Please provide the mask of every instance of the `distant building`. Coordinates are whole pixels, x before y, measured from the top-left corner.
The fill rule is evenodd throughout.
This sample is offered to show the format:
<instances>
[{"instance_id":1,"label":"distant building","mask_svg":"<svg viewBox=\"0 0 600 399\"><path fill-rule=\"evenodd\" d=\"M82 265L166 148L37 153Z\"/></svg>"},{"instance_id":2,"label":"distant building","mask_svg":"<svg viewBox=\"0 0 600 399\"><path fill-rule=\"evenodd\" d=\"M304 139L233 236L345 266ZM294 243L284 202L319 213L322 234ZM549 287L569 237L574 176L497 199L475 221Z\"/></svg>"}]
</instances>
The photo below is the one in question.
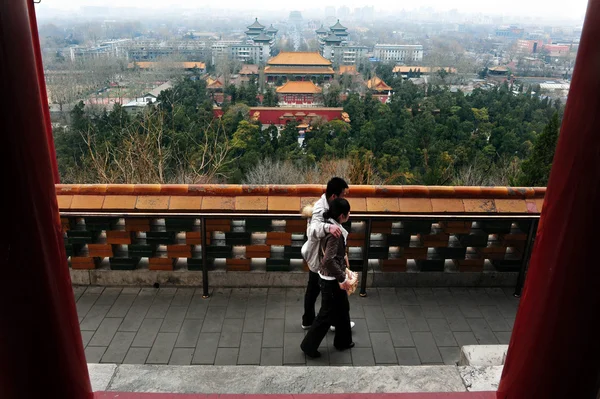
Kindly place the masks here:
<instances>
[{"instance_id":1,"label":"distant building","mask_svg":"<svg viewBox=\"0 0 600 399\"><path fill-rule=\"evenodd\" d=\"M456 68L448 67L437 67L415 66L395 66L392 71L395 76L401 76L406 79L411 73L415 73L419 75L428 75L433 73L437 73L439 71L443 69L450 73L457 73Z\"/></svg>"},{"instance_id":2,"label":"distant building","mask_svg":"<svg viewBox=\"0 0 600 399\"><path fill-rule=\"evenodd\" d=\"M423 45L376 44L373 51L373 57L377 60L381 62L413 63L420 62L423 60Z\"/></svg>"},{"instance_id":3,"label":"distant building","mask_svg":"<svg viewBox=\"0 0 600 399\"><path fill-rule=\"evenodd\" d=\"M565 56L569 54L571 49L571 46L567 45L547 44L543 46L543 49L547 54L550 58L556 58Z\"/></svg>"},{"instance_id":4,"label":"distant building","mask_svg":"<svg viewBox=\"0 0 600 399\"><path fill-rule=\"evenodd\" d=\"M169 80L141 96L134 99L127 103L122 106L127 112L132 113L136 113L141 111L146 108L148 104L153 104L157 103L158 97L162 91L172 88L172 84Z\"/></svg>"},{"instance_id":5,"label":"distant building","mask_svg":"<svg viewBox=\"0 0 600 399\"><path fill-rule=\"evenodd\" d=\"M289 81L277 88L276 91L280 106L305 106L322 105L322 89L318 87L311 81Z\"/></svg>"},{"instance_id":6,"label":"distant building","mask_svg":"<svg viewBox=\"0 0 600 399\"><path fill-rule=\"evenodd\" d=\"M81 46L75 46L60 50L59 51L63 57L67 58L74 62L77 59L91 59L107 57L126 57L128 53L128 46L131 41L130 39L119 39L115 40L111 40L103 42L96 46L87 47Z\"/></svg>"},{"instance_id":7,"label":"distant building","mask_svg":"<svg viewBox=\"0 0 600 399\"><path fill-rule=\"evenodd\" d=\"M212 54L212 63L215 64L220 59L229 59L244 63L249 63L259 65L264 65L271 55L272 50L278 30L274 28L272 24L267 28L263 25L261 25L256 17L254 23L247 27L245 40L239 41L222 41L215 43L211 46Z\"/></svg>"},{"instance_id":8,"label":"distant building","mask_svg":"<svg viewBox=\"0 0 600 399\"><path fill-rule=\"evenodd\" d=\"M544 44L544 40L528 40L518 39L516 45L518 51L522 53L531 54L539 53L542 48Z\"/></svg>"},{"instance_id":9,"label":"distant building","mask_svg":"<svg viewBox=\"0 0 600 399\"><path fill-rule=\"evenodd\" d=\"M188 61L203 60L207 60L208 54L208 48L205 42L190 40L171 41L167 42L156 40L138 40L127 43L127 56L130 61L151 61L163 58L175 56Z\"/></svg>"},{"instance_id":10,"label":"distant building","mask_svg":"<svg viewBox=\"0 0 600 399\"><path fill-rule=\"evenodd\" d=\"M136 68L144 70L161 69L171 69L191 71L196 70L200 73L204 73L206 69L204 62L177 62L161 61L153 62L144 61L140 62L132 62L128 64L128 69L132 69Z\"/></svg>"},{"instance_id":11,"label":"distant building","mask_svg":"<svg viewBox=\"0 0 600 399\"><path fill-rule=\"evenodd\" d=\"M347 28L342 25L338 20L336 24L331 26L329 30L325 29L322 25L316 32L320 50L323 57L331 61L334 66L347 65L357 65L359 61L367 57L368 48L364 46L357 46L349 44Z\"/></svg>"},{"instance_id":12,"label":"distant building","mask_svg":"<svg viewBox=\"0 0 600 399\"><path fill-rule=\"evenodd\" d=\"M317 52L281 52L267 62L267 66L263 69L267 82L273 83L281 80L284 82L290 80L300 81L304 80L321 81L328 81L332 79L335 73L332 67L332 63Z\"/></svg>"},{"instance_id":13,"label":"distant building","mask_svg":"<svg viewBox=\"0 0 600 399\"><path fill-rule=\"evenodd\" d=\"M495 67L490 67L488 70L488 75L495 76L507 76L508 74L508 67L504 66L493 66Z\"/></svg>"},{"instance_id":14,"label":"distant building","mask_svg":"<svg viewBox=\"0 0 600 399\"><path fill-rule=\"evenodd\" d=\"M502 27L496 29L495 34L496 37L499 37L511 39L519 39L523 37L524 35L524 29L520 28L517 27L513 25L514 26Z\"/></svg>"}]
</instances>

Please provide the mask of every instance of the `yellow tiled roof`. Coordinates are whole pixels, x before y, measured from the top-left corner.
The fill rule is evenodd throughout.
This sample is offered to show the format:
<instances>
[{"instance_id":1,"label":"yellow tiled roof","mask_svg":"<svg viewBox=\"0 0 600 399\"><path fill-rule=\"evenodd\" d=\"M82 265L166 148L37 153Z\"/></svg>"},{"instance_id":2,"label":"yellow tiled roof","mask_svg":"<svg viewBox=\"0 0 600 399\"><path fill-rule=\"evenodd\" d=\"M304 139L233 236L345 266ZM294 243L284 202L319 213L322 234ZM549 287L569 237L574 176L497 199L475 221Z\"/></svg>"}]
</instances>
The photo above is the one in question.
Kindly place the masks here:
<instances>
[{"instance_id":1,"label":"yellow tiled roof","mask_svg":"<svg viewBox=\"0 0 600 399\"><path fill-rule=\"evenodd\" d=\"M355 74L357 73L356 66L354 65L341 65L339 68L339 73L342 74L346 73L351 74Z\"/></svg>"},{"instance_id":2,"label":"yellow tiled roof","mask_svg":"<svg viewBox=\"0 0 600 399\"><path fill-rule=\"evenodd\" d=\"M281 52L276 56L272 58L268 61L268 65L310 65L314 66L318 65L327 66L331 66L332 63L317 52Z\"/></svg>"},{"instance_id":3,"label":"yellow tiled roof","mask_svg":"<svg viewBox=\"0 0 600 399\"><path fill-rule=\"evenodd\" d=\"M283 85L277 88L276 91L277 93L286 94L317 94L322 92L322 89L316 86L313 82L309 81L288 81Z\"/></svg>"},{"instance_id":4,"label":"yellow tiled roof","mask_svg":"<svg viewBox=\"0 0 600 399\"><path fill-rule=\"evenodd\" d=\"M264 70L265 74L287 74L310 75L334 75L334 70L330 67L302 67L290 68L271 66L266 66Z\"/></svg>"},{"instance_id":5,"label":"yellow tiled roof","mask_svg":"<svg viewBox=\"0 0 600 399\"><path fill-rule=\"evenodd\" d=\"M372 90L379 91L389 91L393 89L389 86L382 80L378 77L376 76L367 81L367 87Z\"/></svg>"},{"instance_id":6,"label":"yellow tiled roof","mask_svg":"<svg viewBox=\"0 0 600 399\"><path fill-rule=\"evenodd\" d=\"M191 69L195 67L201 69L205 69L205 63L201 62L138 62L136 63L129 63L127 68L134 68L135 64L139 69L151 69L157 67L185 69Z\"/></svg>"}]
</instances>

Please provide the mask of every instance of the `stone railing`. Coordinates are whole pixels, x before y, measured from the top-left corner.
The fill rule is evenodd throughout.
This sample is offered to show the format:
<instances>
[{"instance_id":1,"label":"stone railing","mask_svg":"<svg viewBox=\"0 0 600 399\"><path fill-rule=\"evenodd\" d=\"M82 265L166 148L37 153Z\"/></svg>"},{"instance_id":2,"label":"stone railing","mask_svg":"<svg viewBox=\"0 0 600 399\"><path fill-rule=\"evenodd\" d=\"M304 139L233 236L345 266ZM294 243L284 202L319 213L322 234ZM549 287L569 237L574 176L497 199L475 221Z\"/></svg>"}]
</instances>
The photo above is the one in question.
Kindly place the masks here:
<instances>
[{"instance_id":1,"label":"stone railing","mask_svg":"<svg viewBox=\"0 0 600 399\"><path fill-rule=\"evenodd\" d=\"M300 256L300 248L305 240L306 221L301 218L300 210L304 205L315 203L326 187L318 185L275 186L211 185L57 185L56 190L73 282L83 284L146 284L203 285L207 295L209 284L216 286L303 285L306 278L301 272L307 269ZM414 285L516 285L520 291L546 188L399 186L351 186L348 198L352 208L348 242L351 267L362 273L362 294L367 286Z\"/></svg>"}]
</instances>

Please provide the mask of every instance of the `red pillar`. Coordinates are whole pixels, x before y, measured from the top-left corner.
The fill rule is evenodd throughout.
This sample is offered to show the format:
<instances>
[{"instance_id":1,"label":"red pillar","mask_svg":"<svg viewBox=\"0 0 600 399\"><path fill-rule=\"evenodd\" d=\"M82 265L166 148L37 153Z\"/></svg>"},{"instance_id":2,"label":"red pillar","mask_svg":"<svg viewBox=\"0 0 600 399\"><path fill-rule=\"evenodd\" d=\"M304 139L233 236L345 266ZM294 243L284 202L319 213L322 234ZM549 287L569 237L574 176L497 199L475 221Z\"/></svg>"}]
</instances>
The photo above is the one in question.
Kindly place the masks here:
<instances>
[{"instance_id":1,"label":"red pillar","mask_svg":"<svg viewBox=\"0 0 600 399\"><path fill-rule=\"evenodd\" d=\"M554 161L526 283L517 315L497 397L514 399L597 398L600 378L600 267L598 260L598 234L600 223L600 85L600 0L590 0L588 7L570 91Z\"/></svg>"},{"instance_id":2,"label":"red pillar","mask_svg":"<svg viewBox=\"0 0 600 399\"><path fill-rule=\"evenodd\" d=\"M91 389L65 254L54 185L53 156L48 138L49 132L46 95L44 90L36 35L32 32L35 22L32 0L15 0L4 3L0 15L0 81L2 85L3 104L0 108L1 131L0 162L4 198L2 235L0 242L1 287L0 292L0 398L92 398Z\"/></svg>"}]
</instances>

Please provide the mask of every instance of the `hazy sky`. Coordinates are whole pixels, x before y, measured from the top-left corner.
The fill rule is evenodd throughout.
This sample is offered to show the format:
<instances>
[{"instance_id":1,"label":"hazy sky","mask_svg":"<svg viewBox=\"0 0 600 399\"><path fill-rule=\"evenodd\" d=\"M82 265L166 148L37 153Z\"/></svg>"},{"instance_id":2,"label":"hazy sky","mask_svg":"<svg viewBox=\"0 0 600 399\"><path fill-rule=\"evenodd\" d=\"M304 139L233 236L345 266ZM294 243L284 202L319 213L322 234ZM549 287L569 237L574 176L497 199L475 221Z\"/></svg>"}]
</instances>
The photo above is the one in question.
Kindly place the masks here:
<instances>
[{"instance_id":1,"label":"hazy sky","mask_svg":"<svg viewBox=\"0 0 600 399\"><path fill-rule=\"evenodd\" d=\"M41 4L36 5L40 12L53 8L62 9L77 9L82 6L137 7L144 9L159 9L177 6L189 9L210 7L217 8L222 8L264 10L265 14L270 10L278 9L289 10L296 9L301 11L316 8L323 8L328 5L338 7L345 5L351 8L373 5L377 10L412 9L418 7L432 7L440 11L455 9L462 13L490 13L502 15L515 15L531 17L534 21L536 17L547 17L582 19L587 5L587 0L450 0L420 0L416 2L411 1L367 0L345 0L341 2L333 0L304 0L296 2L284 2L260 0L226 0L222 1L190 0L42 0Z\"/></svg>"}]
</instances>

